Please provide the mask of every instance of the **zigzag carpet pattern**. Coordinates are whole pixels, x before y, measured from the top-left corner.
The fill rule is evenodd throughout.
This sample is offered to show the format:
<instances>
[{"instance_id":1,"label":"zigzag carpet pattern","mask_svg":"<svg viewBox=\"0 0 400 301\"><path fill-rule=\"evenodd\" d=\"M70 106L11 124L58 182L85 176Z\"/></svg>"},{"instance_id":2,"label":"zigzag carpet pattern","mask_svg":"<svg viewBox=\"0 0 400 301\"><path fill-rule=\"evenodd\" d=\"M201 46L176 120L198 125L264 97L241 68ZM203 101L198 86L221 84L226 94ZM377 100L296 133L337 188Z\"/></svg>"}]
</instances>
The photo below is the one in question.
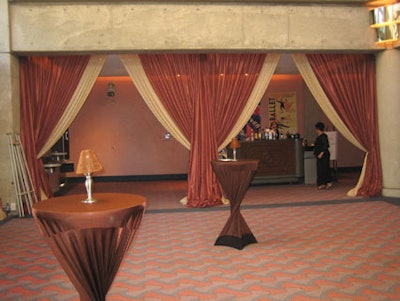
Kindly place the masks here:
<instances>
[{"instance_id":1,"label":"zigzag carpet pattern","mask_svg":"<svg viewBox=\"0 0 400 301\"><path fill-rule=\"evenodd\" d=\"M184 301L207 300L230 301L235 300L256 301L315 301L330 300L335 301L400 300L400 208L398 199L370 198L329 198L337 194L342 195L346 185L338 183L335 192L317 192L314 187L303 185L260 186L250 188L242 207L242 213L258 242L240 250L213 245L229 215L229 206L201 209L191 209L176 204L182 183L160 183L152 196L146 183L141 183L143 195L148 194L149 205L140 228L107 296L107 300ZM14 218L0 226L0 300L79 300L78 294L57 261L31 218L18 219ZM272 192L283 189L290 198L282 198ZM161 188L165 187L163 200L156 204ZM170 196L175 198L170 206L166 208Z\"/></svg>"}]
</instances>

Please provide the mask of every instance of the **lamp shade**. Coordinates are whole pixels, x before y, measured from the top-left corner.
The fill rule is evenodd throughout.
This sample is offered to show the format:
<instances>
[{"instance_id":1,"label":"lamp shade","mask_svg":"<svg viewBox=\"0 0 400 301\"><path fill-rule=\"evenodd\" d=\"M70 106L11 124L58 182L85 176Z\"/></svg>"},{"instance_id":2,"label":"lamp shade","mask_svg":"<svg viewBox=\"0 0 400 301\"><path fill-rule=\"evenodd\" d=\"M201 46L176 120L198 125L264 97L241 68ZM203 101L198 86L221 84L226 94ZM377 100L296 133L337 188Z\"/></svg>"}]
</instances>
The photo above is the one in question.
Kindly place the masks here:
<instances>
[{"instance_id":1,"label":"lamp shade","mask_svg":"<svg viewBox=\"0 0 400 301\"><path fill-rule=\"evenodd\" d=\"M230 148L234 149L239 148L240 148L241 144L240 146L240 143L236 137L234 138L233 138L230 144Z\"/></svg>"},{"instance_id":2,"label":"lamp shade","mask_svg":"<svg viewBox=\"0 0 400 301\"><path fill-rule=\"evenodd\" d=\"M86 149L81 151L76 171L77 174L89 174L103 170L103 168L101 164L93 150L90 149Z\"/></svg>"}]
</instances>

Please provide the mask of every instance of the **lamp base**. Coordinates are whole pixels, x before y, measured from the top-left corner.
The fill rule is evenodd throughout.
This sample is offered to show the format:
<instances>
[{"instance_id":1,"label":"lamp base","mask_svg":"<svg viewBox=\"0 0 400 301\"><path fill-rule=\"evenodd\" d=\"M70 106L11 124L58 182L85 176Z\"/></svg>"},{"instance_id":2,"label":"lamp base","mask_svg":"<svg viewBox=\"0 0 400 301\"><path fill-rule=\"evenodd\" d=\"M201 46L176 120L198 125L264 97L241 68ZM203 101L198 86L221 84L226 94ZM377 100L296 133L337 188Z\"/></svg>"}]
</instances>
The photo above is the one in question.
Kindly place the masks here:
<instances>
[{"instance_id":1,"label":"lamp base","mask_svg":"<svg viewBox=\"0 0 400 301\"><path fill-rule=\"evenodd\" d=\"M96 202L96 199L92 198L92 187L93 181L90 173L88 173L84 176L86 176L85 185L87 192L87 199L80 201L83 203L87 204L91 204Z\"/></svg>"},{"instance_id":2,"label":"lamp base","mask_svg":"<svg viewBox=\"0 0 400 301\"><path fill-rule=\"evenodd\" d=\"M83 203L87 204L91 204L97 202L97 200L92 198L89 199L88 197L87 199L80 201Z\"/></svg>"}]
</instances>

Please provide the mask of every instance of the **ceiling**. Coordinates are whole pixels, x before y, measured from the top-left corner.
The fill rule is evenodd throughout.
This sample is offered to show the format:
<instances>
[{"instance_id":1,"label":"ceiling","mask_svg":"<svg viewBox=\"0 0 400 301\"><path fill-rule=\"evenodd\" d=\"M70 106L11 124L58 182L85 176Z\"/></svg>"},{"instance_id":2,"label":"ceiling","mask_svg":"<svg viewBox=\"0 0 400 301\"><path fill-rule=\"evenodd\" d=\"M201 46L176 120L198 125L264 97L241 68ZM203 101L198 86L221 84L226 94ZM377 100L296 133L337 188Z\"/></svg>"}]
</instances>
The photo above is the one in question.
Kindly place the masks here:
<instances>
[{"instance_id":1,"label":"ceiling","mask_svg":"<svg viewBox=\"0 0 400 301\"><path fill-rule=\"evenodd\" d=\"M120 76L129 76L118 55L108 55L107 59L99 76L103 77ZM281 54L280 60L275 71L275 74L297 74L299 73L292 59L290 54Z\"/></svg>"},{"instance_id":2,"label":"ceiling","mask_svg":"<svg viewBox=\"0 0 400 301\"><path fill-rule=\"evenodd\" d=\"M124 0L118 2L133 3L144 3L148 2L157 3L172 3L176 2L197 3L222 3L226 2L235 3L243 3L247 4L252 3L279 4L337 4L360 5L366 4L369 2L377 2L392 1L390 0L196 0L192 1L184 0L173 0L175 1L167 0ZM66 2L65 0L9 0L9 2L36 2L49 3ZM103 0L71 0L67 2L69 2L77 4L80 3L85 3L108 2Z\"/></svg>"},{"instance_id":3,"label":"ceiling","mask_svg":"<svg viewBox=\"0 0 400 301\"><path fill-rule=\"evenodd\" d=\"M119 57L119 55L108 55L99 76L105 77L110 76L129 76Z\"/></svg>"}]
</instances>

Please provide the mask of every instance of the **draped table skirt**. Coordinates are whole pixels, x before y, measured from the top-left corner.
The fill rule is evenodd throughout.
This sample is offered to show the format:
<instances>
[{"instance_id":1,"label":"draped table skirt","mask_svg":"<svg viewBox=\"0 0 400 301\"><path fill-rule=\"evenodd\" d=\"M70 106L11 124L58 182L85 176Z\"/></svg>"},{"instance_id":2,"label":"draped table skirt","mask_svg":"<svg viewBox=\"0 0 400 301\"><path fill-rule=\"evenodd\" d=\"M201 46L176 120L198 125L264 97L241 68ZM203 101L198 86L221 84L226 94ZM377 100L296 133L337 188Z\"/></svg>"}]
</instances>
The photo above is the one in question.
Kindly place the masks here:
<instances>
[{"instance_id":1,"label":"draped table skirt","mask_svg":"<svg viewBox=\"0 0 400 301\"><path fill-rule=\"evenodd\" d=\"M89 205L80 201L86 199L87 195L71 195L52 198L34 204L32 211L35 221L62 267L80 295L80 300L100 301L104 300L118 270L124 256L129 248L143 216L146 202L145 197L132 194L110 193L101 193L93 196L98 201Z\"/></svg>"},{"instance_id":2,"label":"draped table skirt","mask_svg":"<svg viewBox=\"0 0 400 301\"><path fill-rule=\"evenodd\" d=\"M225 195L225 197L229 199L231 212L230 216L215 243L215 245L220 245L232 247L241 250L247 245L253 243L258 243L246 222L240 211L240 205L247 191L258 165L258 160L248 160L242 159L235 161L227 161L213 160L211 163L218 180L221 185Z\"/></svg>"}]
</instances>

